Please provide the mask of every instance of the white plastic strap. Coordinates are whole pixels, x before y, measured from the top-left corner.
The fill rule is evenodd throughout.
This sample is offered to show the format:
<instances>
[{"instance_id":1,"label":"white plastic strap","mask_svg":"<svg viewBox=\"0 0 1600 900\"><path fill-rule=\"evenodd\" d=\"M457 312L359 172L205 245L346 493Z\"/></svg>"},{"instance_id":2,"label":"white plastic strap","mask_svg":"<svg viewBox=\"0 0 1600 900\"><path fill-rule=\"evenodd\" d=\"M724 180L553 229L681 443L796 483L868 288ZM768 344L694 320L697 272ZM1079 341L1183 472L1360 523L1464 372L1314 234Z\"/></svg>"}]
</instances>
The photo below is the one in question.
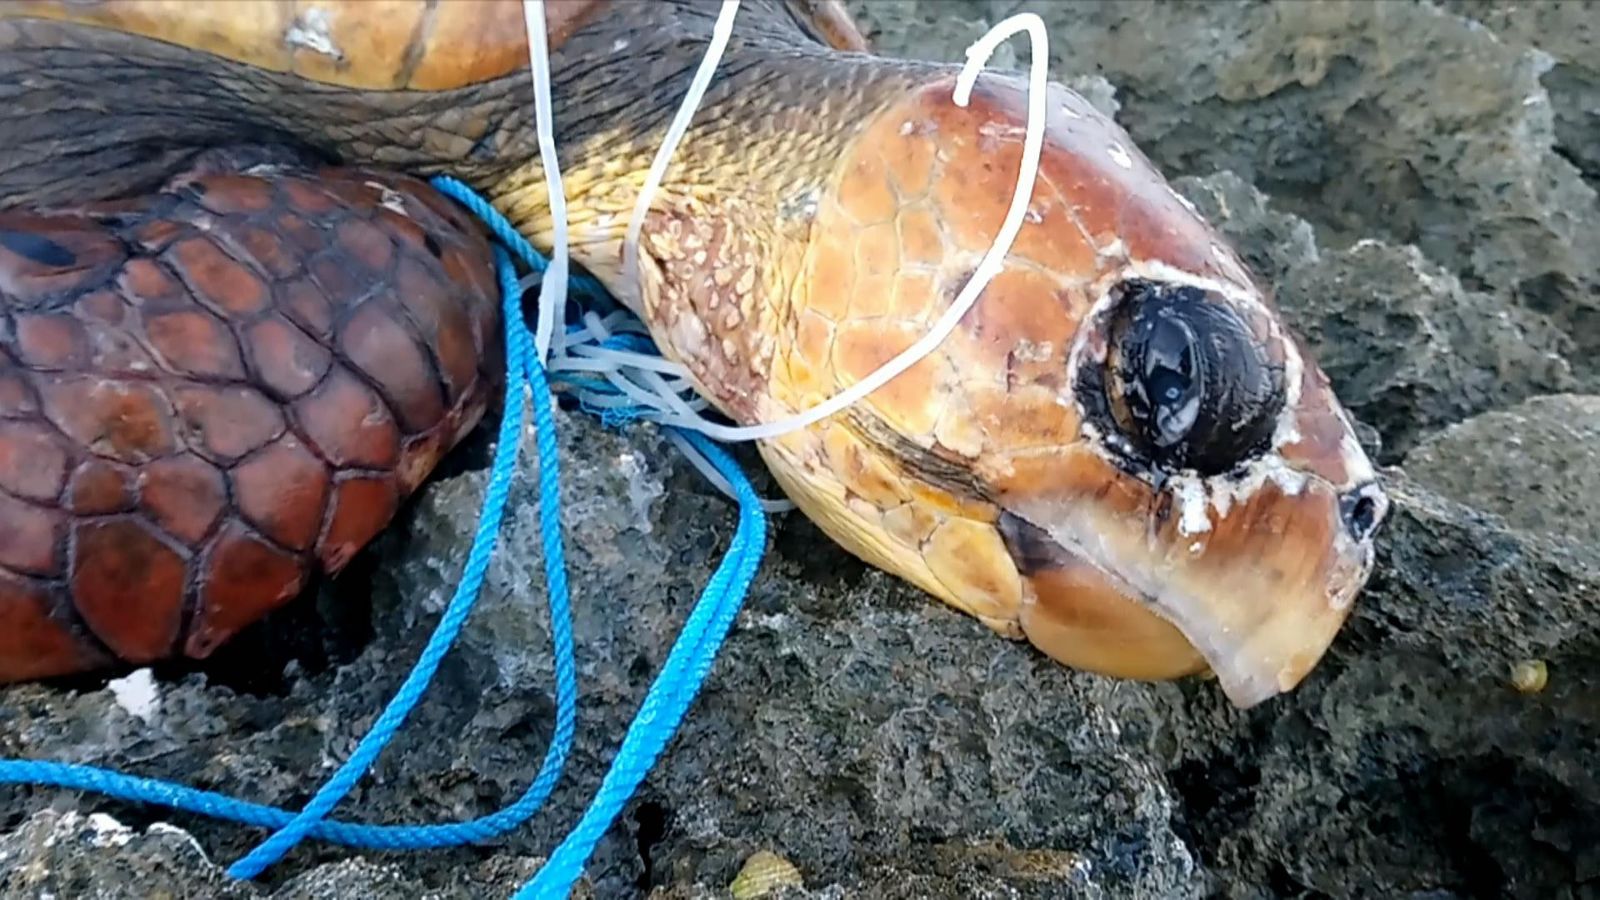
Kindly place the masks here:
<instances>
[{"instance_id":1,"label":"white plastic strap","mask_svg":"<svg viewBox=\"0 0 1600 900\"><path fill-rule=\"evenodd\" d=\"M548 42L543 0L524 0L523 7L530 61L535 87L535 124L543 171L548 187L549 203L554 226L554 242L547 269L544 274L534 340L537 359L542 365L548 361L557 314L565 308L569 266L568 255L568 218L564 188L554 142Z\"/></svg>"},{"instance_id":2,"label":"white plastic strap","mask_svg":"<svg viewBox=\"0 0 1600 900\"><path fill-rule=\"evenodd\" d=\"M1042 19L1035 13L1019 13L999 22L967 50L967 60L958 77L952 100L960 107L967 107L977 77L1001 42L1022 30L1029 34L1031 45L1028 115L1021 163L1008 214L987 253L951 305L928 333L862 380L800 414L780 420L748 426L728 426L698 417L675 417L661 420L667 424L697 430L715 439L728 442L771 438L806 427L849 407L909 369L941 344L976 302L984 289L999 271L1023 223L1035 185L1042 148L1048 81L1048 35ZM633 272L627 283L637 286L637 242L643 216L672 152L693 114L726 41L726 33L715 34L695 80L686 96L636 205L624 246L625 272ZM738 0L726 0L717 26L731 29L733 9Z\"/></svg>"},{"instance_id":3,"label":"white plastic strap","mask_svg":"<svg viewBox=\"0 0 1600 900\"><path fill-rule=\"evenodd\" d=\"M553 136L548 51L542 0L523 0L536 95L536 125L555 229L555 244L544 280L535 341L540 360L553 370L586 371L604 375L622 396L604 396L581 390L578 397L595 408L646 407L645 417L663 424L695 430L724 442L767 439L809 426L856 403L916 364L946 339L999 271L1022 225L1037 178L1046 114L1049 39L1042 19L1034 13L1016 14L998 23L967 50L967 60L958 77L952 99L960 108L968 106L977 77L1001 42L1025 30L1031 43L1027 125L1017 183L1007 216L988 251L953 303L925 336L860 381L803 413L778 421L746 426L727 426L697 415L710 406L702 397L682 398L691 383L686 368L671 361L598 346L615 330L649 334L642 324L619 312L603 318L588 312L582 325L554 335L557 312L565 307L568 260L567 210ZM674 153L695 115L730 39L740 0L724 0L704 57L655 156L633 210L623 244L625 286L638 290L638 243L646 214ZM668 430L668 436L709 480L731 496L731 487L689 443ZM789 501L762 501L771 512L795 508Z\"/></svg>"}]
</instances>

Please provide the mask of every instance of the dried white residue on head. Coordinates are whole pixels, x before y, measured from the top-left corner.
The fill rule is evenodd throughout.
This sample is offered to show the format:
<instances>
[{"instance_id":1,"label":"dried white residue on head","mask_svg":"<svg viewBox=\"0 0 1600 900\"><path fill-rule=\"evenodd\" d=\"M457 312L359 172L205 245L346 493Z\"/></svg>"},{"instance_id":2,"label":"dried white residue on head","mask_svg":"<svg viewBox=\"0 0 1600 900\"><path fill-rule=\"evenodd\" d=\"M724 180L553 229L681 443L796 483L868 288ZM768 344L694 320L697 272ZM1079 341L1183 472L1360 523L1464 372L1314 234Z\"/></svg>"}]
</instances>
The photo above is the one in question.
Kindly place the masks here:
<instances>
[{"instance_id":1,"label":"dried white residue on head","mask_svg":"<svg viewBox=\"0 0 1600 900\"><path fill-rule=\"evenodd\" d=\"M1186 536L1193 536L1210 530L1211 526L1206 489L1204 485L1199 479L1186 476L1181 476L1171 479L1171 488L1180 513L1178 525L1180 533Z\"/></svg>"},{"instance_id":2,"label":"dried white residue on head","mask_svg":"<svg viewBox=\"0 0 1600 900\"><path fill-rule=\"evenodd\" d=\"M1305 489L1309 481L1309 476L1287 465L1278 453L1273 452L1251 461L1241 475L1214 476L1208 483L1209 497L1219 514L1225 516L1232 506L1250 500L1269 482L1273 483L1281 493L1287 496L1296 496Z\"/></svg>"},{"instance_id":3,"label":"dried white residue on head","mask_svg":"<svg viewBox=\"0 0 1600 900\"><path fill-rule=\"evenodd\" d=\"M1055 344L1049 341L1036 342L1026 338L1022 338L1017 341L1011 353L1012 358L1019 362L1034 363L1047 361L1055 355Z\"/></svg>"},{"instance_id":4,"label":"dried white residue on head","mask_svg":"<svg viewBox=\"0 0 1600 900\"><path fill-rule=\"evenodd\" d=\"M344 55L332 38L330 18L328 11L320 7L312 7L305 10L297 17L284 34L284 42L289 47L310 50L330 57L337 60L344 60Z\"/></svg>"},{"instance_id":5,"label":"dried white residue on head","mask_svg":"<svg viewBox=\"0 0 1600 900\"><path fill-rule=\"evenodd\" d=\"M1286 496L1296 496L1307 487L1308 476L1288 466L1278 453L1269 453L1250 462L1243 473L1213 476L1203 479L1190 471L1171 477L1166 486L1179 510L1178 532L1189 537L1209 531L1212 526L1210 515L1214 510L1219 520L1225 519L1235 506L1249 501L1270 481Z\"/></svg>"},{"instance_id":6,"label":"dried white residue on head","mask_svg":"<svg viewBox=\"0 0 1600 900\"><path fill-rule=\"evenodd\" d=\"M110 681L107 686L112 693L116 704L132 715L148 722L159 707L159 694L150 669L141 668L124 677Z\"/></svg>"}]
</instances>

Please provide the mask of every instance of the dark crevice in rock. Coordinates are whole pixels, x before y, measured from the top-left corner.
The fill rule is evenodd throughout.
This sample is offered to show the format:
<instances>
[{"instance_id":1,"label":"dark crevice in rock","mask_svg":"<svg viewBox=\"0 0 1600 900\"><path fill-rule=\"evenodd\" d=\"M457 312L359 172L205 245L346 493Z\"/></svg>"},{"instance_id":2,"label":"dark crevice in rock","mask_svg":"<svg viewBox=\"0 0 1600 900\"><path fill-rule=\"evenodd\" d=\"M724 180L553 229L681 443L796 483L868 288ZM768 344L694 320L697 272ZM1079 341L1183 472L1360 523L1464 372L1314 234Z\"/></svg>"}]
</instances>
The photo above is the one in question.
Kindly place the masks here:
<instances>
[{"instance_id":1,"label":"dark crevice in rock","mask_svg":"<svg viewBox=\"0 0 1600 900\"><path fill-rule=\"evenodd\" d=\"M1267 866L1266 884L1274 897L1286 900L1331 900L1331 896L1304 884L1291 873L1281 860L1271 860Z\"/></svg>"},{"instance_id":2,"label":"dark crevice in rock","mask_svg":"<svg viewBox=\"0 0 1600 900\"><path fill-rule=\"evenodd\" d=\"M1255 794L1262 776L1259 767L1249 755L1237 754L1231 749L1228 753L1188 761L1168 773L1168 778L1182 805L1180 815L1174 820L1174 832L1196 852L1203 865L1215 865L1222 836L1236 833L1248 827L1255 807Z\"/></svg>"},{"instance_id":3,"label":"dark crevice in rock","mask_svg":"<svg viewBox=\"0 0 1600 900\"><path fill-rule=\"evenodd\" d=\"M670 810L659 802L647 801L638 805L633 815L637 850L642 866L637 885L641 891L648 891L657 885L658 874L653 856L657 847L665 837L671 816Z\"/></svg>"}]
</instances>

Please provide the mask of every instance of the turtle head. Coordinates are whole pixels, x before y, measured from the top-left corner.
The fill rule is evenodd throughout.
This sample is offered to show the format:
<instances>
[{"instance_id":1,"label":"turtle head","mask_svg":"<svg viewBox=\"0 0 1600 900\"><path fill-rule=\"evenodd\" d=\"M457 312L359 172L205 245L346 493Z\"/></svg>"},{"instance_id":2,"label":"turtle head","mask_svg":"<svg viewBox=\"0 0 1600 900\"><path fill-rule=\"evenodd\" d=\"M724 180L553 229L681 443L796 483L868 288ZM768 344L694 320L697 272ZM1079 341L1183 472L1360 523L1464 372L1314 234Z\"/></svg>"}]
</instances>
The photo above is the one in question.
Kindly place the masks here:
<instances>
[{"instance_id":1,"label":"turtle head","mask_svg":"<svg viewBox=\"0 0 1600 900\"><path fill-rule=\"evenodd\" d=\"M1073 667L1126 678L1167 679L1211 669L1236 705L1251 706L1300 683L1333 641L1372 569L1374 536L1388 503L1331 385L1228 242L1177 194L1118 126L1076 94L1052 85L1037 180L1021 227L1000 268L938 348L850 410L763 450L788 492L823 529L857 554ZM769 389L787 414L863 378L924 334L961 292L1005 218L1023 156L1027 100L1021 79L985 74L964 107L952 102L952 79L933 79L864 126L819 212L793 309L793 339Z\"/></svg>"},{"instance_id":2,"label":"turtle head","mask_svg":"<svg viewBox=\"0 0 1600 900\"><path fill-rule=\"evenodd\" d=\"M988 341L1012 349L1003 392L981 407L986 448L971 463L999 511L996 524L1022 582L1019 622L1028 639L1052 656L1072 665L1130 677L1168 677L1210 668L1234 703L1247 707L1295 687L1319 661L1346 619L1373 566L1373 538L1389 506L1351 423L1327 379L1234 250L1165 180L1114 122L1063 93L1052 109L1031 218L1009 263L1021 269L1033 262L1057 277L1030 291L988 291L977 303L999 305L973 317L989 325ZM1021 97L997 79L970 130L979 136L1025 123ZM1058 353L1020 363L1014 349L1036 345L1035 324L1054 305L1073 323ZM1094 259L1049 249L1069 246L1080 235ZM1041 420L1039 397L1048 397L1060 414ZM991 159L992 169L1015 172L1007 163Z\"/></svg>"},{"instance_id":3,"label":"turtle head","mask_svg":"<svg viewBox=\"0 0 1600 900\"><path fill-rule=\"evenodd\" d=\"M1113 279L1081 324L1066 364L1066 396L1073 409L1074 433L1051 463L1012 465L997 482L1001 532L1026 586L1020 619L1029 639L1056 658L1122 674L1176 674L1209 666L1235 704L1249 706L1295 687L1312 668L1335 637L1372 568L1374 534L1387 512L1387 500L1327 380L1257 294L1233 285L1204 282L1171 271Z\"/></svg>"}]
</instances>

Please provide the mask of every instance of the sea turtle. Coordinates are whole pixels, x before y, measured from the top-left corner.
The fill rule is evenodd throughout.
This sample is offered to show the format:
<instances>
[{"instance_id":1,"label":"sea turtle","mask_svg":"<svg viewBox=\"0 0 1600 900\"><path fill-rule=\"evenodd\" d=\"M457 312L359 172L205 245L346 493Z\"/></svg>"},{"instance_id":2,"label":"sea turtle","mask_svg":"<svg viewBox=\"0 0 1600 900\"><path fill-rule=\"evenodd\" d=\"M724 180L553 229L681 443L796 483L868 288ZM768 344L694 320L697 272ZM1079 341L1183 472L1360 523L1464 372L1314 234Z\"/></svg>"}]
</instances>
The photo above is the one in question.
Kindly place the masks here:
<instances>
[{"instance_id":1,"label":"sea turtle","mask_svg":"<svg viewBox=\"0 0 1600 900\"><path fill-rule=\"evenodd\" d=\"M420 178L450 172L482 191L541 250L553 240L520 3L467 0L272 0L210 4L173 0L9 0L0 5L0 678L16 680L208 652L299 590L315 565L334 571L377 532L481 415L496 386L498 314L482 229ZM848 411L759 445L763 460L798 507L847 550L1067 665L1124 678L1167 679L1212 669L1233 702L1246 707L1296 686L1326 651L1368 576L1387 499L1328 381L1238 256L1109 118L1062 85L1051 84L1039 183L1005 267L937 351ZM739 424L787 418L857 381L922 335L962 287L999 229L1017 180L1028 106L1024 78L986 72L965 107L952 100L959 65L876 56L833 0L745 0L721 65L644 221L637 281L625 281L621 239L651 160L709 40L719 5L711 0L550 0L554 118L571 226L571 257L632 308L718 411Z\"/></svg>"}]
</instances>

